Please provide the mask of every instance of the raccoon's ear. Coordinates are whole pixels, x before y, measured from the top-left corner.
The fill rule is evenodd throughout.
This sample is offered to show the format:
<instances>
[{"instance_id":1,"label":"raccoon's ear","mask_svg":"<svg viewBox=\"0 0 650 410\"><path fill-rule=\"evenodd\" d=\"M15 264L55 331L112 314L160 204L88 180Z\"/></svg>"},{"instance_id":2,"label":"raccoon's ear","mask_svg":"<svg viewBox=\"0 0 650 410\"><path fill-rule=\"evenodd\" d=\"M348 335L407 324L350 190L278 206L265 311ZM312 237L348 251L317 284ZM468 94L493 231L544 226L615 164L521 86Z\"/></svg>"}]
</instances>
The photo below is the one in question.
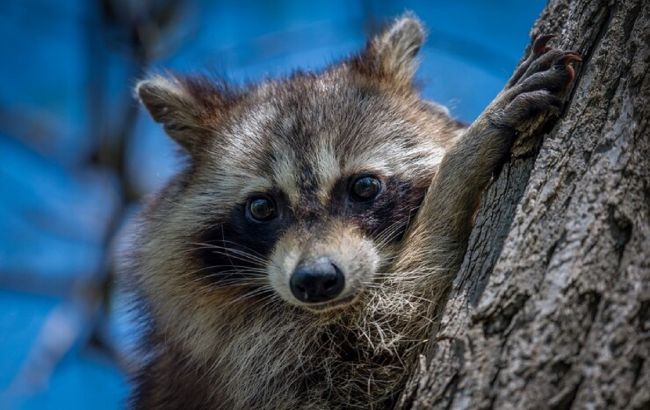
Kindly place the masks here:
<instances>
[{"instance_id":1,"label":"raccoon's ear","mask_svg":"<svg viewBox=\"0 0 650 410\"><path fill-rule=\"evenodd\" d=\"M387 77L401 86L410 86L418 65L417 55L425 39L425 30L420 20L411 13L406 13L395 21L385 30L370 40L365 49L353 64L363 73L381 78Z\"/></svg>"},{"instance_id":2,"label":"raccoon's ear","mask_svg":"<svg viewBox=\"0 0 650 410\"><path fill-rule=\"evenodd\" d=\"M134 89L140 101L147 109L155 121L162 124L166 132L170 136L191 154L196 152L205 141L220 117L224 115L226 104L219 88L207 80L199 78L191 78L154 76L139 82Z\"/></svg>"}]
</instances>

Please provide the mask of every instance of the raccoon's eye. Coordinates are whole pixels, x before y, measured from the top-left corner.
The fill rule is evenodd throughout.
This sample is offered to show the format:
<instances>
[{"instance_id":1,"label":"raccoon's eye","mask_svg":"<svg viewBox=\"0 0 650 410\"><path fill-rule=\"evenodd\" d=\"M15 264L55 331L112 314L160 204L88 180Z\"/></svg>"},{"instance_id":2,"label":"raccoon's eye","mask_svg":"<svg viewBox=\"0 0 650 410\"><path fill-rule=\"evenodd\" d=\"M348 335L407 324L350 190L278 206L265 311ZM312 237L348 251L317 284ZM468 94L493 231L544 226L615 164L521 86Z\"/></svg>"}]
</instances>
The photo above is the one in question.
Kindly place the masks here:
<instances>
[{"instance_id":1,"label":"raccoon's eye","mask_svg":"<svg viewBox=\"0 0 650 410\"><path fill-rule=\"evenodd\" d=\"M363 202L369 201L375 198L379 193L381 189L381 184L380 180L374 177L370 176L361 176L356 178L352 184L350 192L351 197L356 201Z\"/></svg>"},{"instance_id":2,"label":"raccoon's eye","mask_svg":"<svg viewBox=\"0 0 650 410\"><path fill-rule=\"evenodd\" d=\"M270 220L274 218L277 213L275 204L272 198L262 195L252 197L248 200L247 207L247 216L252 219L259 222L265 222Z\"/></svg>"}]
</instances>

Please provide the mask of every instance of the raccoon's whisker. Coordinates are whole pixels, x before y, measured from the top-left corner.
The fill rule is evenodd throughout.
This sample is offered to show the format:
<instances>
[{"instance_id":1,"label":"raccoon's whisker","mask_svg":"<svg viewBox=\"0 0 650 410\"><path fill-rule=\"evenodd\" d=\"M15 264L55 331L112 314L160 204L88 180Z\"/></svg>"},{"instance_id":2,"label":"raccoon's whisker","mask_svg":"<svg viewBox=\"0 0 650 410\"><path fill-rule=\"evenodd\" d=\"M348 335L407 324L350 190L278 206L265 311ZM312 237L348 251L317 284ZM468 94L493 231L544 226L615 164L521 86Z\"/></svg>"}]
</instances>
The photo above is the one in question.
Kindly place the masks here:
<instances>
[{"instance_id":1,"label":"raccoon's whisker","mask_svg":"<svg viewBox=\"0 0 650 410\"><path fill-rule=\"evenodd\" d=\"M243 300L252 298L256 296L261 295L266 296L270 292L270 288L264 287L257 287L257 288L250 290L239 295L235 298L230 300L226 303L221 306L225 307L239 302Z\"/></svg>"},{"instance_id":2,"label":"raccoon's whisker","mask_svg":"<svg viewBox=\"0 0 650 410\"><path fill-rule=\"evenodd\" d=\"M262 254L255 250L242 244L229 240L223 239L222 242L232 244L236 246L244 248L247 251L251 254L259 257L262 259L267 259Z\"/></svg>"},{"instance_id":3,"label":"raccoon's whisker","mask_svg":"<svg viewBox=\"0 0 650 410\"><path fill-rule=\"evenodd\" d=\"M267 260L263 259L259 257L241 250L213 244L198 243L195 245L200 245L189 250L189 251L209 249L212 250L219 250L224 251L225 256L227 251L228 255L235 254L232 256L240 256L245 257L247 261L255 261L261 264L267 263Z\"/></svg>"},{"instance_id":4,"label":"raccoon's whisker","mask_svg":"<svg viewBox=\"0 0 650 410\"><path fill-rule=\"evenodd\" d=\"M232 265L237 265L231 260L234 258L242 261L254 263L258 265L264 266L268 264L268 260L265 260L256 256L241 250L221 246L212 244L208 244L198 243L199 246L192 249L195 250L199 250L206 249L221 255L228 257Z\"/></svg>"},{"instance_id":5,"label":"raccoon's whisker","mask_svg":"<svg viewBox=\"0 0 650 410\"><path fill-rule=\"evenodd\" d=\"M219 226L221 231L222 241L225 241L225 233L223 229L223 224L222 224ZM230 253L227 253L225 254L231 263L232 264L234 265L230 256ZM212 252L215 252L213 248ZM227 249L227 251L230 251L230 249ZM225 247L224 250L226 250Z\"/></svg>"},{"instance_id":6,"label":"raccoon's whisker","mask_svg":"<svg viewBox=\"0 0 650 410\"><path fill-rule=\"evenodd\" d=\"M234 269L238 269L245 273L256 273L263 274L267 273L267 270L263 268L246 266L240 265L210 265L189 273L191 274L198 273L205 270L214 269L220 269L218 272L214 272L214 274L219 274L228 272ZM219 268L230 268L228 269L222 270Z\"/></svg>"},{"instance_id":7,"label":"raccoon's whisker","mask_svg":"<svg viewBox=\"0 0 650 410\"><path fill-rule=\"evenodd\" d=\"M403 229L406 230L410 224L411 216L415 210L416 212L419 207L414 207L409 210L409 216L406 222L402 221L398 221L388 227L378 236L377 241L377 248L382 249L395 239L395 238L401 234Z\"/></svg>"},{"instance_id":8,"label":"raccoon's whisker","mask_svg":"<svg viewBox=\"0 0 650 410\"><path fill-rule=\"evenodd\" d=\"M258 296L264 296L258 300L265 300L269 298L270 298L272 290L269 286L261 286L248 292L244 294L240 297L243 301L244 298L252 298ZM256 302L250 305L251 307L260 302L256 300Z\"/></svg>"},{"instance_id":9,"label":"raccoon's whisker","mask_svg":"<svg viewBox=\"0 0 650 410\"><path fill-rule=\"evenodd\" d=\"M251 306L253 306L261 310L266 309L277 304L282 302L282 299L273 292L273 293L262 299L260 299L252 304ZM261 305L259 304L262 303Z\"/></svg>"},{"instance_id":10,"label":"raccoon's whisker","mask_svg":"<svg viewBox=\"0 0 650 410\"><path fill-rule=\"evenodd\" d=\"M405 226L403 222L399 221L391 225L387 228L378 236L377 243L377 248L382 249L395 239L401 232Z\"/></svg>"},{"instance_id":11,"label":"raccoon's whisker","mask_svg":"<svg viewBox=\"0 0 650 410\"><path fill-rule=\"evenodd\" d=\"M253 286L268 285L266 278L258 278L250 277L248 278L230 278L223 280L217 281L219 282L215 284L219 287L234 286L242 286L255 285ZM212 275L208 275L201 277L196 278L194 281L197 282L204 280L208 280L221 275L214 274ZM238 271L231 271L228 273L242 273L244 272Z\"/></svg>"},{"instance_id":12,"label":"raccoon's whisker","mask_svg":"<svg viewBox=\"0 0 650 410\"><path fill-rule=\"evenodd\" d=\"M395 231L392 236L393 236L390 240L392 241L397 235L405 233L410 225L410 220L410 219L406 221L406 222L402 221L398 221L394 226L395 226ZM412 208L409 212L409 218L410 218L410 214L417 208Z\"/></svg>"},{"instance_id":13,"label":"raccoon's whisker","mask_svg":"<svg viewBox=\"0 0 650 410\"><path fill-rule=\"evenodd\" d=\"M193 243L199 245L206 245L210 247L219 247L224 249L228 249L241 252L253 257L259 258L261 260L266 260L266 257L257 251L249 247L237 242L225 239L225 237L221 237L223 238L218 241L225 245L220 245L212 243ZM236 247L236 248L224 246L227 244L230 244ZM243 249L236 249L241 248Z\"/></svg>"},{"instance_id":14,"label":"raccoon's whisker","mask_svg":"<svg viewBox=\"0 0 650 410\"><path fill-rule=\"evenodd\" d=\"M402 221L397 221L385 228L380 234L377 239L379 240L383 240L384 239L388 236L392 235L395 230L400 228L401 227L405 225Z\"/></svg>"},{"instance_id":15,"label":"raccoon's whisker","mask_svg":"<svg viewBox=\"0 0 650 410\"><path fill-rule=\"evenodd\" d=\"M208 244L211 248L215 248L224 250L233 253L250 258L252 260L256 260L263 264L268 263L268 258L262 256L256 253L252 253L245 250L214 244ZM226 241L222 240L222 242L226 243L230 243L236 246L241 246L234 242L230 241Z\"/></svg>"},{"instance_id":16,"label":"raccoon's whisker","mask_svg":"<svg viewBox=\"0 0 650 410\"><path fill-rule=\"evenodd\" d=\"M260 264L265 266L268 262L267 260L260 258L256 256L237 249L230 249L226 252L233 253L238 256L244 257L251 261L256 261ZM223 249L227 249L229 248L225 248Z\"/></svg>"},{"instance_id":17,"label":"raccoon's whisker","mask_svg":"<svg viewBox=\"0 0 650 410\"><path fill-rule=\"evenodd\" d=\"M244 300L250 299L260 295L265 296L261 299L265 299L269 297L269 292L271 291L270 287L268 288L258 288L253 290L249 292L244 293L220 306L224 308L240 302Z\"/></svg>"},{"instance_id":18,"label":"raccoon's whisker","mask_svg":"<svg viewBox=\"0 0 650 410\"><path fill-rule=\"evenodd\" d=\"M231 253L233 252L214 249L209 250L212 254L226 256L230 260L230 265L225 266L243 266L240 264L234 262L233 259L237 261L246 263L250 263L252 268L263 269L266 264L262 262L256 260L250 259L247 256L235 254Z\"/></svg>"},{"instance_id":19,"label":"raccoon's whisker","mask_svg":"<svg viewBox=\"0 0 650 410\"><path fill-rule=\"evenodd\" d=\"M212 273L204 275L198 277L197 280L213 278L222 276L224 280L219 282L224 284L226 280L236 281L241 281L239 282L248 281L261 282L266 283L267 279L266 272L259 272L251 271L246 268L235 268L226 270ZM227 276L233 274L245 275L242 277L232 277L228 278Z\"/></svg>"},{"instance_id":20,"label":"raccoon's whisker","mask_svg":"<svg viewBox=\"0 0 650 410\"><path fill-rule=\"evenodd\" d=\"M231 273L236 272L245 273L249 273L266 274L266 270L262 268L250 267L238 265L211 265L186 273L186 276L191 276L196 275L204 271L221 267L227 267L231 269L217 272L202 276L207 277L221 274L225 274L227 272Z\"/></svg>"},{"instance_id":21,"label":"raccoon's whisker","mask_svg":"<svg viewBox=\"0 0 650 410\"><path fill-rule=\"evenodd\" d=\"M381 249L385 247L388 242L392 239L393 233L397 231L395 225L392 225L387 228L381 232L375 240L377 248Z\"/></svg>"},{"instance_id":22,"label":"raccoon's whisker","mask_svg":"<svg viewBox=\"0 0 650 410\"><path fill-rule=\"evenodd\" d=\"M214 280L217 285L226 284L231 282L243 284L246 283L266 283L267 279L261 275L240 270L231 270L226 272L221 272L197 277L194 281L209 280ZM232 275L244 275L244 277L227 277Z\"/></svg>"}]
</instances>

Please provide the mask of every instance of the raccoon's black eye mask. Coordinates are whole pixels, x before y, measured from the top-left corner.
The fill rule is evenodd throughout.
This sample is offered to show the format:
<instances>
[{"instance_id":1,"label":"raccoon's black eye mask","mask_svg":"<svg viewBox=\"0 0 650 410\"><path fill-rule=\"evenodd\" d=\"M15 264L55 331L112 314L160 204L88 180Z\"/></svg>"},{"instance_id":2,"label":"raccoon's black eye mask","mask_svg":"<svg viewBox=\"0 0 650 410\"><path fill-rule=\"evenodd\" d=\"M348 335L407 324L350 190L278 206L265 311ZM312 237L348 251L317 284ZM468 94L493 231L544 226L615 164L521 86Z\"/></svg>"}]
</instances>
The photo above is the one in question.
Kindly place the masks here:
<instances>
[{"instance_id":1,"label":"raccoon's black eye mask","mask_svg":"<svg viewBox=\"0 0 650 410\"><path fill-rule=\"evenodd\" d=\"M270 193L255 193L250 196L247 201L245 207L245 215L248 220L259 223L268 222L280 216L281 211L278 207L274 196ZM373 175L364 174L355 176L349 178L348 191L348 198L355 202L366 203L370 202L377 198L382 191L383 185L380 179Z\"/></svg>"},{"instance_id":2,"label":"raccoon's black eye mask","mask_svg":"<svg viewBox=\"0 0 650 410\"><path fill-rule=\"evenodd\" d=\"M398 176L382 177L372 173L365 172L340 179L334 186L330 195L330 204L324 208L318 203L310 203L307 197L304 204L298 204L296 210L289 206L289 200L283 192L276 190L251 193L246 201L235 206L232 210L229 217L224 220L215 221L211 228L199 234L198 242L219 247L219 249L208 248L200 250L200 256L206 268L204 273L209 271L211 280L217 282L224 280L229 283L236 279L261 274L258 270L264 268L259 258L267 258L282 233L295 223L301 221L316 221L321 218L326 221L329 217L342 218L356 226L371 237L381 237L388 229L392 241L399 241L407 226L411 216L417 209L424 195L425 188ZM248 258L248 254L254 254L255 258ZM257 269L254 274L248 267Z\"/></svg>"}]
</instances>

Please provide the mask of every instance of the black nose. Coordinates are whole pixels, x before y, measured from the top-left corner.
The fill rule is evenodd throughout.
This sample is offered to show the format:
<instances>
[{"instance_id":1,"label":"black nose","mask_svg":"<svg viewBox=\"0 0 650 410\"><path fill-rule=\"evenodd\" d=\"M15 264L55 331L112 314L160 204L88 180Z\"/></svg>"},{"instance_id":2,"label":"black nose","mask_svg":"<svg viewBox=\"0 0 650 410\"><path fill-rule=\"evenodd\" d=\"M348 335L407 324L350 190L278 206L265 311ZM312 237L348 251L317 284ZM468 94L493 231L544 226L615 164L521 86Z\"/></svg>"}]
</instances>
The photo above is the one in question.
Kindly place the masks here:
<instances>
[{"instance_id":1,"label":"black nose","mask_svg":"<svg viewBox=\"0 0 650 410\"><path fill-rule=\"evenodd\" d=\"M345 279L340 269L325 256L315 261L301 264L294 271L290 279L290 287L293 294L298 300L307 303L325 302L333 299L341 293L344 287Z\"/></svg>"}]
</instances>

